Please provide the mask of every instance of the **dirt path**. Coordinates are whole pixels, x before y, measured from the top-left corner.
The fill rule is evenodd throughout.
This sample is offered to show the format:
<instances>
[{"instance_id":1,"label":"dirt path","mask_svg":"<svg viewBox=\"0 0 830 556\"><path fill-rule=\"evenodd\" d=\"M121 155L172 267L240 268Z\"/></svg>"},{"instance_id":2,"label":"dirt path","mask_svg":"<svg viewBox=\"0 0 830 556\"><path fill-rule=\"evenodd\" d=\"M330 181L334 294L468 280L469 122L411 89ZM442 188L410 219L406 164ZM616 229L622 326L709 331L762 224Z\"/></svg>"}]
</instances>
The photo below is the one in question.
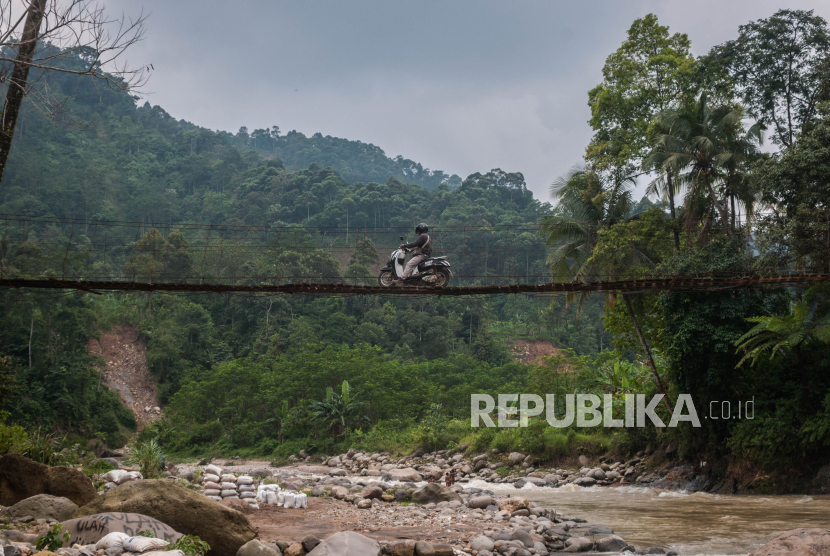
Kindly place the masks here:
<instances>
[{"instance_id":1,"label":"dirt path","mask_svg":"<svg viewBox=\"0 0 830 556\"><path fill-rule=\"evenodd\" d=\"M107 366L103 373L108 387L119 394L125 406L132 410L138 423L139 430L160 417L160 413L151 409L159 406L156 397L156 387L149 371L146 355L146 347L139 338L137 328L129 325L121 325L109 331L102 331L99 339L91 338L87 346L90 353L101 356L105 359ZM151 408L150 412L144 411L147 407Z\"/></svg>"}]
</instances>

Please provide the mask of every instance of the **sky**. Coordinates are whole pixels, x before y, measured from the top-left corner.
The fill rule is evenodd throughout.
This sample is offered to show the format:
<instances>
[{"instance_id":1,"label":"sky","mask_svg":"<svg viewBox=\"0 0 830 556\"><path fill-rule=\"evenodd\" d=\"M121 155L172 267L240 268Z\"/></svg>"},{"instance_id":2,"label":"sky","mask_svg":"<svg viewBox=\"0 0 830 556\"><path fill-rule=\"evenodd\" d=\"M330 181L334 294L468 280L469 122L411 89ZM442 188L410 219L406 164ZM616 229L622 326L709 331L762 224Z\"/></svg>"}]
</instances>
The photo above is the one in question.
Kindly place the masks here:
<instances>
[{"instance_id":1,"label":"sky","mask_svg":"<svg viewBox=\"0 0 830 556\"><path fill-rule=\"evenodd\" d=\"M635 19L654 12L663 26L690 36L694 55L703 55L713 46L736 37L739 25L771 15L780 8L811 9L830 21L830 2L823 0L700 0L694 2L669 0L555 1L531 0L348 0L104 0L112 16L148 14L145 40L130 49L125 58L134 64L152 64L154 69L142 96L174 116L208 128L231 131L279 126L283 133L294 129L308 135L318 133L376 144L391 157L401 155L432 169L463 176L496 168L524 174L529 188L542 200L549 200L549 185L580 160L591 135L587 92L601 82L603 61L624 41L627 29Z\"/></svg>"}]
</instances>

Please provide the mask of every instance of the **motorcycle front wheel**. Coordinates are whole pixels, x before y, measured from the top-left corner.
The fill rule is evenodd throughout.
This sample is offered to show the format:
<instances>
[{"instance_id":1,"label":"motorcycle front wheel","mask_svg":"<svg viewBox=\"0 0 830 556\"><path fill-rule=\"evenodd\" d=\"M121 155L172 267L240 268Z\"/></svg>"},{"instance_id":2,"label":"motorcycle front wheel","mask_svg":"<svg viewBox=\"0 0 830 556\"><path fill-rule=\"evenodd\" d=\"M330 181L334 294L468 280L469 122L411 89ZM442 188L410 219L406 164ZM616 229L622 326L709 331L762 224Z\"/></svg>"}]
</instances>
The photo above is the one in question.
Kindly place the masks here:
<instances>
[{"instance_id":1,"label":"motorcycle front wheel","mask_svg":"<svg viewBox=\"0 0 830 556\"><path fill-rule=\"evenodd\" d=\"M391 271L382 271L378 277L378 282L381 287L391 287L393 284L393 280L394 278Z\"/></svg>"}]
</instances>

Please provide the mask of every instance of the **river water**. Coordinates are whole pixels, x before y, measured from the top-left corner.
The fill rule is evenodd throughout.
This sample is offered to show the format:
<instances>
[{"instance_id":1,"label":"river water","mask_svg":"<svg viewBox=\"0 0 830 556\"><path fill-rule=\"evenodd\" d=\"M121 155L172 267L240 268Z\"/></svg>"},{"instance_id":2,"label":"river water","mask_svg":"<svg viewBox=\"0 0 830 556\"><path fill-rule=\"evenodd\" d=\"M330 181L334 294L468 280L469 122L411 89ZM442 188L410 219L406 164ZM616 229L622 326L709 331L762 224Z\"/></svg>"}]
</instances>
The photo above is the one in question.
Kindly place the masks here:
<instances>
[{"instance_id":1,"label":"river water","mask_svg":"<svg viewBox=\"0 0 830 556\"><path fill-rule=\"evenodd\" d=\"M785 530L805 527L830 528L830 495L743 496L669 491L644 487L579 487L571 484L556 489L527 485L520 490L474 480L470 485L493 490L498 494L521 496L567 516L586 519L589 523L606 525L629 543L642 547L658 546L678 552L682 556L747 554Z\"/></svg>"}]
</instances>

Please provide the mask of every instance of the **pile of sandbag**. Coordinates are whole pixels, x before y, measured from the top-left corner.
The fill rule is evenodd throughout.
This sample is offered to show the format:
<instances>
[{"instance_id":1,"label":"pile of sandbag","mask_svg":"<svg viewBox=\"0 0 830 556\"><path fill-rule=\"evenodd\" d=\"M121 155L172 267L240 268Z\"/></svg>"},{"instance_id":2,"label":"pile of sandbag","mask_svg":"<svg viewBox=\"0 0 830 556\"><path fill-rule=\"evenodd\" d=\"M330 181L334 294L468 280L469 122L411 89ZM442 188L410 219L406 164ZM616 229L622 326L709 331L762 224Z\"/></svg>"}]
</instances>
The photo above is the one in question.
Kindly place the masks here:
<instances>
[{"instance_id":1,"label":"pile of sandbag","mask_svg":"<svg viewBox=\"0 0 830 556\"><path fill-rule=\"evenodd\" d=\"M108 472L104 475L104 480L107 481L106 489L113 488L117 485L120 485L130 481L143 479L142 473L135 471L129 471L121 469L116 469Z\"/></svg>"},{"instance_id":2,"label":"pile of sandbag","mask_svg":"<svg viewBox=\"0 0 830 556\"><path fill-rule=\"evenodd\" d=\"M112 532L100 539L94 547L98 551L113 548L121 548L124 552L135 553L139 553L145 556L184 556L183 552L179 550L168 551L167 549L169 542L164 539L140 536L133 537L121 532Z\"/></svg>"},{"instance_id":3,"label":"pile of sandbag","mask_svg":"<svg viewBox=\"0 0 830 556\"><path fill-rule=\"evenodd\" d=\"M217 501L225 499L241 499L245 500L250 504L256 504L256 489L253 478L246 475L242 475L238 477L230 473L223 473L221 468L214 465L209 465L204 468L205 473L202 477L204 490L205 495Z\"/></svg>"},{"instance_id":4,"label":"pile of sandbag","mask_svg":"<svg viewBox=\"0 0 830 556\"><path fill-rule=\"evenodd\" d=\"M257 489L256 500L259 504L278 505L287 508L307 508L307 495L304 493L297 493L293 491L282 491L277 484L261 484Z\"/></svg>"}]
</instances>

